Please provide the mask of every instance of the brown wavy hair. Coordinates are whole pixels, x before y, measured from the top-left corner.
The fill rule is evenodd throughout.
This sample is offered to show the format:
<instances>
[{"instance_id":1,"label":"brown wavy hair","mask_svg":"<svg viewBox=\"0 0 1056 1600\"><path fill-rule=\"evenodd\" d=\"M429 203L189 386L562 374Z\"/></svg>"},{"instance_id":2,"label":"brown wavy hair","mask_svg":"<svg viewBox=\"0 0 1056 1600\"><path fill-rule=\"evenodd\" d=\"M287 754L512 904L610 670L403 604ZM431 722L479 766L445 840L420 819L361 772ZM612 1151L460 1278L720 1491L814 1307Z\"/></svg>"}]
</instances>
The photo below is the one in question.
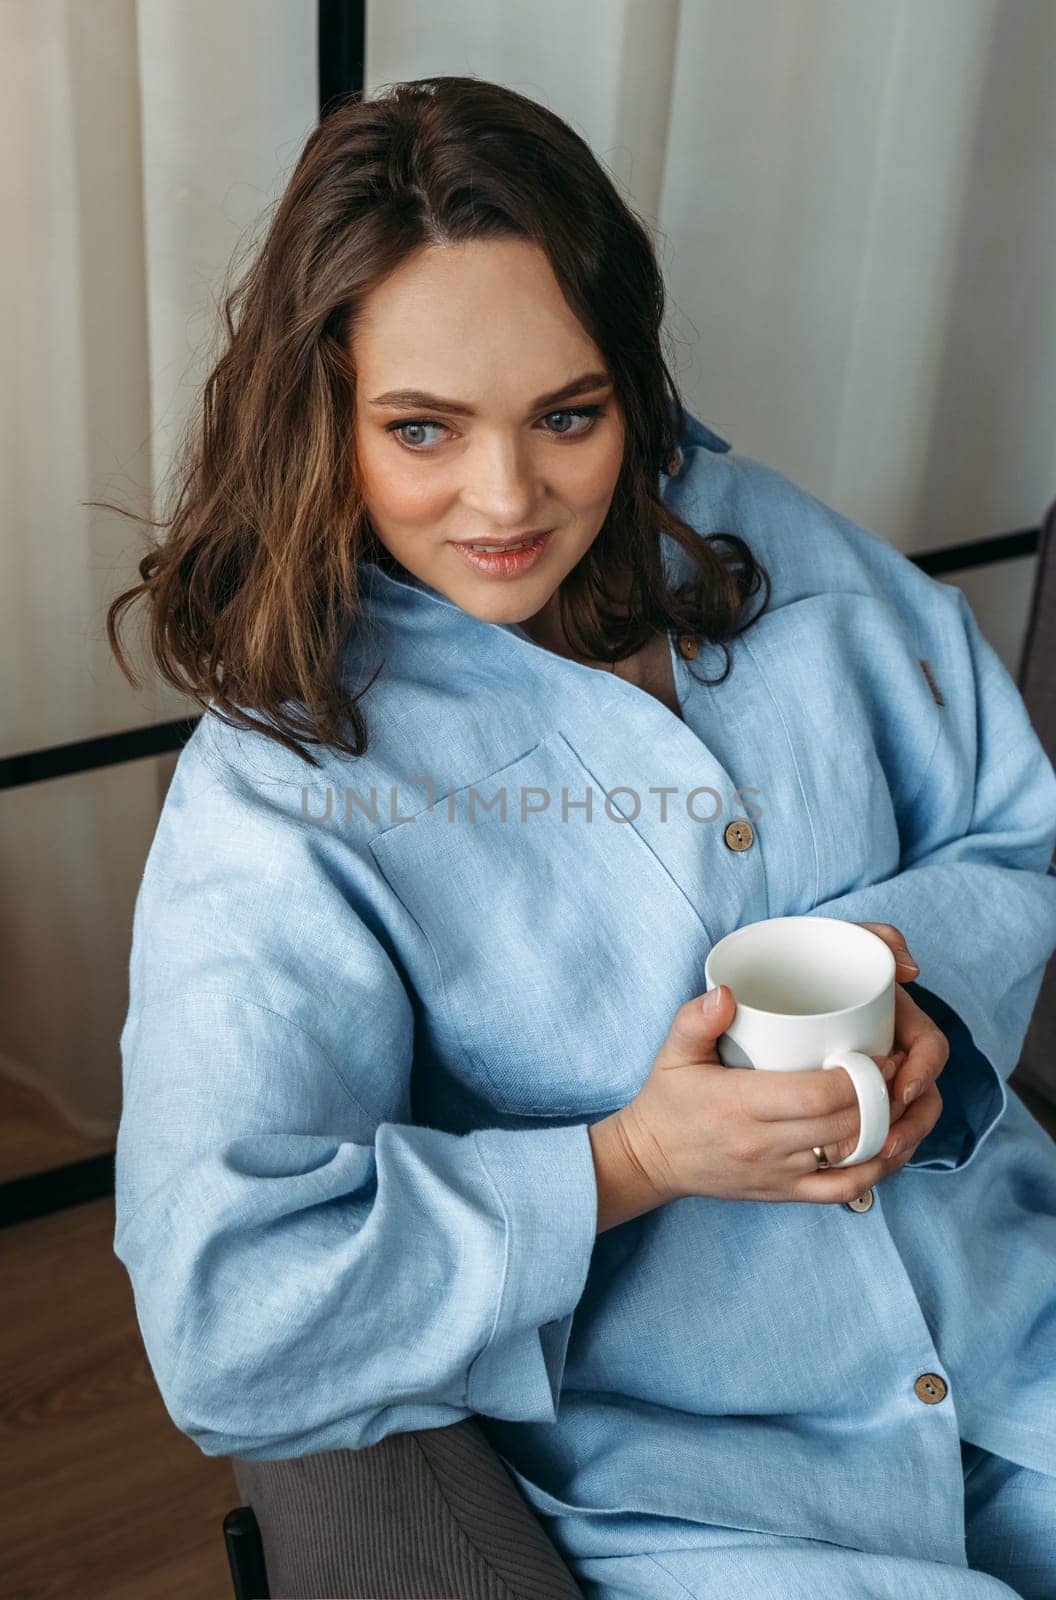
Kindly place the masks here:
<instances>
[{"instance_id":1,"label":"brown wavy hair","mask_svg":"<svg viewBox=\"0 0 1056 1600\"><path fill-rule=\"evenodd\" d=\"M356 583L359 560L393 566L371 527L358 489L351 423L355 390L352 339L362 302L403 260L423 246L517 237L543 248L568 304L605 357L625 419L625 453L608 514L589 550L561 584L558 606L570 644L589 659L615 661L631 655L659 630L693 631L725 647L724 681L732 665L724 643L748 626L770 602L770 579L742 539L726 532L702 535L661 501L658 474L671 468L685 424L683 407L660 346L665 290L648 229L619 194L583 139L552 111L506 87L469 76L442 76L387 85L371 100L357 92L336 101L308 138L252 264L222 301L227 340L175 456L176 497L170 516L159 520L95 501L168 535L138 561L141 582L115 597L105 615L109 643L128 681L139 687L117 637L122 612L141 596L148 600L150 654L165 680L231 725L257 729L318 767L309 744L360 755L367 750L367 725L359 705L378 672L354 693L342 679L342 651L350 628L370 619ZM660 532L675 539L696 565L691 581L669 587L661 559ZM743 606L762 584L767 594L755 617L744 619ZM629 603L612 608L615 574L623 574Z\"/></svg>"}]
</instances>

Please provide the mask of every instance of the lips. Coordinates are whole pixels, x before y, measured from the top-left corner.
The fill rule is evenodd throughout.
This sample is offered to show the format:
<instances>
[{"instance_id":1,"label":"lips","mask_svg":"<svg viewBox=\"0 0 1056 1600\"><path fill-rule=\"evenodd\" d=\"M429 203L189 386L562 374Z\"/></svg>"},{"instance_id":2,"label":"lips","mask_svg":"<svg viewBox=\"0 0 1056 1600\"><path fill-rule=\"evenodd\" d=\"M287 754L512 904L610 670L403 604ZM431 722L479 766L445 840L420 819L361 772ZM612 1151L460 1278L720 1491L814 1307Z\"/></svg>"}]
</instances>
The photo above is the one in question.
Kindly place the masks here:
<instances>
[{"instance_id":1,"label":"lips","mask_svg":"<svg viewBox=\"0 0 1056 1600\"><path fill-rule=\"evenodd\" d=\"M500 542L488 540L454 541L461 548L470 548L478 544L486 545L488 549L485 553L492 553L499 554L537 540L551 530L543 528L537 528L506 542Z\"/></svg>"},{"instance_id":2,"label":"lips","mask_svg":"<svg viewBox=\"0 0 1056 1600\"><path fill-rule=\"evenodd\" d=\"M507 547L490 551L476 551L469 542L452 542L462 560L477 571L498 579L515 577L529 570L540 560L550 545L552 530L547 530L521 548L511 549Z\"/></svg>"}]
</instances>

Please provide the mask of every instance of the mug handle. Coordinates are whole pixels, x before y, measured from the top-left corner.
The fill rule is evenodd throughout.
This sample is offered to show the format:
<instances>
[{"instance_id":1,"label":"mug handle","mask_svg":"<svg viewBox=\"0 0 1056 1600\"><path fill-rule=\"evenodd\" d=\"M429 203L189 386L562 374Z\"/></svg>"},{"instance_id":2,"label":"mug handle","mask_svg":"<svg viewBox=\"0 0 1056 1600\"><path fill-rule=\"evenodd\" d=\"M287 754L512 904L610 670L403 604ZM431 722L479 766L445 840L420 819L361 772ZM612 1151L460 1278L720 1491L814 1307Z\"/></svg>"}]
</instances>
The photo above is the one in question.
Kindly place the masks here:
<instances>
[{"instance_id":1,"label":"mug handle","mask_svg":"<svg viewBox=\"0 0 1056 1600\"><path fill-rule=\"evenodd\" d=\"M890 1128L890 1102L887 1084L881 1069L871 1057L859 1051L832 1052L821 1064L825 1069L843 1066L851 1078L857 1095L860 1115L860 1131L857 1145L850 1155L829 1165L835 1167L842 1167L871 1159L882 1149Z\"/></svg>"}]
</instances>

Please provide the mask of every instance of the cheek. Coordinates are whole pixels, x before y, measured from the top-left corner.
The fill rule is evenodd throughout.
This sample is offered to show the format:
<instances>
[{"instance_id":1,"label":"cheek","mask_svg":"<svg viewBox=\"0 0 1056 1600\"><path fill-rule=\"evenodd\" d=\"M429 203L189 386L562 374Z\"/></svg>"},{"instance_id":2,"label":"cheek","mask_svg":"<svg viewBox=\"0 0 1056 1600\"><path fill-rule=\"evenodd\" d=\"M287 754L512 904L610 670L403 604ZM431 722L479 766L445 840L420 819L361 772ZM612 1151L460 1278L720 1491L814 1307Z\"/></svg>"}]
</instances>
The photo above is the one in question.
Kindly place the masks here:
<instances>
[{"instance_id":1,"label":"cheek","mask_svg":"<svg viewBox=\"0 0 1056 1600\"><path fill-rule=\"evenodd\" d=\"M584 511L609 503L619 477L622 460L622 441L617 441L595 451L583 451L579 460L573 461L568 470L566 488L566 497Z\"/></svg>"},{"instance_id":2,"label":"cheek","mask_svg":"<svg viewBox=\"0 0 1056 1600\"><path fill-rule=\"evenodd\" d=\"M379 445L371 442L359 449L358 458L362 489L370 513L382 524L415 524L435 521L438 511L447 502L447 492L442 486L438 475L417 472L402 463L398 452L385 440Z\"/></svg>"}]
</instances>

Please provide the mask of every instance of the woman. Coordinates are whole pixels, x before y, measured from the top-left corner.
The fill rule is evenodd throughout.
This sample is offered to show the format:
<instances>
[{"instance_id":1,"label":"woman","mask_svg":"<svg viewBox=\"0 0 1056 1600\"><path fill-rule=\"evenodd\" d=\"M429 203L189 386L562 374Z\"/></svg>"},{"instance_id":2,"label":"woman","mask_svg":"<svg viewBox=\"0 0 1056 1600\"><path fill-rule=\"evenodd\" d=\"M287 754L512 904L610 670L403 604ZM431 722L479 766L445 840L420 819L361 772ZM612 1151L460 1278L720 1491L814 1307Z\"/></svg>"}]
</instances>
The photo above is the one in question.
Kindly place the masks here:
<instances>
[{"instance_id":1,"label":"woman","mask_svg":"<svg viewBox=\"0 0 1056 1600\"><path fill-rule=\"evenodd\" d=\"M208 1455L286 1458L478 1416L586 1592L596 1596L753 1593L965 1597L1056 1593L1051 1527L1056 1501L1056 1150L1007 1087L1056 934L1056 780L1010 678L980 634L964 596L683 413L659 346L664 291L649 238L576 134L543 108L495 84L456 78L407 83L372 101L350 100L311 134L258 258L227 305L229 345L209 380L168 533L107 619L139 596L149 602L155 660L206 712L177 764L136 902L124 1052L115 1249L131 1276L145 1345L170 1416ZM746 921L807 911L862 922L900 952L891 1139L875 1160L835 1170L856 1140L858 1112L847 1073L725 1070L715 1050L736 997L702 1008L704 958L715 941Z\"/></svg>"}]
</instances>

